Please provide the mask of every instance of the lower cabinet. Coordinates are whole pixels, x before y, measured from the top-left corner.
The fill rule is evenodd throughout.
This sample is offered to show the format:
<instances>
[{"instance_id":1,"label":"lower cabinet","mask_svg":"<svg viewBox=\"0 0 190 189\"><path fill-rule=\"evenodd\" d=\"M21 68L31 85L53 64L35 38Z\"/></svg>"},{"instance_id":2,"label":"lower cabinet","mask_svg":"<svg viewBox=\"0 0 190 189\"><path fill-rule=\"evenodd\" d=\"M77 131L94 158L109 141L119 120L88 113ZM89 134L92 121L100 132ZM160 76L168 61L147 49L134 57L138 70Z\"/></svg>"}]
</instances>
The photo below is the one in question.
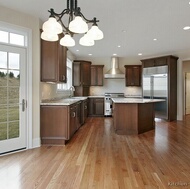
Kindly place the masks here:
<instances>
[{"instance_id":1,"label":"lower cabinet","mask_svg":"<svg viewBox=\"0 0 190 189\"><path fill-rule=\"evenodd\" d=\"M77 130L81 126L80 119L79 111L77 111L80 107L80 103L76 103L69 106L53 105L42 105L40 108L40 129L41 143L43 144L60 145L64 145L66 141L70 139Z\"/></svg>"},{"instance_id":2,"label":"lower cabinet","mask_svg":"<svg viewBox=\"0 0 190 189\"><path fill-rule=\"evenodd\" d=\"M103 96L102 98L98 98L94 97L96 98L92 97L94 98L89 98L89 106L88 115L91 116L104 116L104 100Z\"/></svg>"},{"instance_id":3,"label":"lower cabinet","mask_svg":"<svg viewBox=\"0 0 190 189\"><path fill-rule=\"evenodd\" d=\"M81 112L80 110L81 118L81 124L82 126L85 122L87 118L88 114L88 99L81 101Z\"/></svg>"}]
</instances>

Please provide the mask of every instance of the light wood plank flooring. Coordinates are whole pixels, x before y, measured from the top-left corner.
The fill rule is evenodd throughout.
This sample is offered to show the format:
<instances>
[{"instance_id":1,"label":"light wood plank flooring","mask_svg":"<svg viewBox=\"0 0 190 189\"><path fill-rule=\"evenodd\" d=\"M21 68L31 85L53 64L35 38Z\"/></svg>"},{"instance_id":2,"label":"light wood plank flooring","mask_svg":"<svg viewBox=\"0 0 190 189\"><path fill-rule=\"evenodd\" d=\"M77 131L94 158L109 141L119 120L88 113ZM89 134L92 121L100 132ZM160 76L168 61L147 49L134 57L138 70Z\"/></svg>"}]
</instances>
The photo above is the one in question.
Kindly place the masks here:
<instances>
[{"instance_id":1,"label":"light wood plank flooring","mask_svg":"<svg viewBox=\"0 0 190 189\"><path fill-rule=\"evenodd\" d=\"M190 188L190 116L186 116L185 121L164 122L166 121L156 120L156 129L137 136L122 136L114 134L113 125L113 118L88 118L86 123L73 137L66 146L46 146L13 154L0 157L0 189L32 189L36 188L43 189L130 189L151 189L158 188L162 189L169 188Z\"/></svg>"}]
</instances>

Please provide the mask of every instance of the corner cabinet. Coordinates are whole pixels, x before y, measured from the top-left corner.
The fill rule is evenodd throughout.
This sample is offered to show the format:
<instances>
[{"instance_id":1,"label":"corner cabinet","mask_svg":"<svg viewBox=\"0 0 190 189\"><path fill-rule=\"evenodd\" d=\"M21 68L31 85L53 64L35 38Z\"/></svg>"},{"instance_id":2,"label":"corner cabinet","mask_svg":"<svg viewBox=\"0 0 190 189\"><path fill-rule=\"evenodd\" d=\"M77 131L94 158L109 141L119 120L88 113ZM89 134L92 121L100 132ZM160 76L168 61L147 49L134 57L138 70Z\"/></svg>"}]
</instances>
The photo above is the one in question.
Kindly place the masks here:
<instances>
[{"instance_id":1,"label":"corner cabinet","mask_svg":"<svg viewBox=\"0 0 190 189\"><path fill-rule=\"evenodd\" d=\"M168 121L172 121L177 119L177 63L178 57L177 57L170 55L168 56L158 57L154 58L141 60L142 64L142 68L150 67L154 67L167 65L168 67L167 81L168 85L168 95L167 93L168 99L167 98L168 104L168 113L167 119Z\"/></svg>"},{"instance_id":2,"label":"corner cabinet","mask_svg":"<svg viewBox=\"0 0 190 189\"><path fill-rule=\"evenodd\" d=\"M73 85L75 88L75 93L74 91L75 96L88 96L89 94L89 90L91 83L91 62L82 60L75 60L73 63Z\"/></svg>"},{"instance_id":3,"label":"corner cabinet","mask_svg":"<svg viewBox=\"0 0 190 189\"><path fill-rule=\"evenodd\" d=\"M66 83L66 68L67 52L67 48L59 44L59 41L53 42L46 41L41 39L41 81L44 82L62 82Z\"/></svg>"},{"instance_id":4,"label":"corner cabinet","mask_svg":"<svg viewBox=\"0 0 190 189\"><path fill-rule=\"evenodd\" d=\"M141 72L142 72L141 65L127 65L123 66L125 67L125 82L126 86L141 86L141 77L142 79Z\"/></svg>"},{"instance_id":5,"label":"corner cabinet","mask_svg":"<svg viewBox=\"0 0 190 189\"><path fill-rule=\"evenodd\" d=\"M91 65L91 86L103 86L103 69L104 65Z\"/></svg>"}]
</instances>

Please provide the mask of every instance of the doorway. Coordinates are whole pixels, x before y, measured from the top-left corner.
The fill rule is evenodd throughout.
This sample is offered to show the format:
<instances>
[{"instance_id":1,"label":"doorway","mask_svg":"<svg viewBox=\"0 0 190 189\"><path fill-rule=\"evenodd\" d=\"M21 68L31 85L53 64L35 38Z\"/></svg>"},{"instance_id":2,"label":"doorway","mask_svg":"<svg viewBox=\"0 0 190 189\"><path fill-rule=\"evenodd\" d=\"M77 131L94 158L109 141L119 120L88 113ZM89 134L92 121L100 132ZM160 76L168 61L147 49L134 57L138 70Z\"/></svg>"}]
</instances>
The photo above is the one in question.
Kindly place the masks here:
<instances>
[{"instance_id":1,"label":"doorway","mask_svg":"<svg viewBox=\"0 0 190 189\"><path fill-rule=\"evenodd\" d=\"M190 114L190 73L187 73L186 71L185 76L185 115L186 115Z\"/></svg>"},{"instance_id":2,"label":"doorway","mask_svg":"<svg viewBox=\"0 0 190 189\"><path fill-rule=\"evenodd\" d=\"M26 50L25 48L7 45L2 45L1 43L0 48L0 154L5 154L3 153L11 152L16 150L25 149L27 145L26 142L26 106L27 108L26 101Z\"/></svg>"}]
</instances>

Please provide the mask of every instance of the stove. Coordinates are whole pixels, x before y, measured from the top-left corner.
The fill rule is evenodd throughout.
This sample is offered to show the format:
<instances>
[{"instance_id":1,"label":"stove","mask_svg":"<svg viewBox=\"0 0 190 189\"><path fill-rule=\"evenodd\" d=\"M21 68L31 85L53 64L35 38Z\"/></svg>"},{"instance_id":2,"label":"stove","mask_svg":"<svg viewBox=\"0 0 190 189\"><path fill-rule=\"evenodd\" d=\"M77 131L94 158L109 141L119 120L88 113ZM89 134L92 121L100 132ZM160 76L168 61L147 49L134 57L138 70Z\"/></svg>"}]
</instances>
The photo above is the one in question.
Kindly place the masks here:
<instances>
[{"instance_id":1,"label":"stove","mask_svg":"<svg viewBox=\"0 0 190 189\"><path fill-rule=\"evenodd\" d=\"M104 116L112 116L112 106L113 102L112 102L111 98L120 98L124 97L124 93L105 93L104 102Z\"/></svg>"}]
</instances>

